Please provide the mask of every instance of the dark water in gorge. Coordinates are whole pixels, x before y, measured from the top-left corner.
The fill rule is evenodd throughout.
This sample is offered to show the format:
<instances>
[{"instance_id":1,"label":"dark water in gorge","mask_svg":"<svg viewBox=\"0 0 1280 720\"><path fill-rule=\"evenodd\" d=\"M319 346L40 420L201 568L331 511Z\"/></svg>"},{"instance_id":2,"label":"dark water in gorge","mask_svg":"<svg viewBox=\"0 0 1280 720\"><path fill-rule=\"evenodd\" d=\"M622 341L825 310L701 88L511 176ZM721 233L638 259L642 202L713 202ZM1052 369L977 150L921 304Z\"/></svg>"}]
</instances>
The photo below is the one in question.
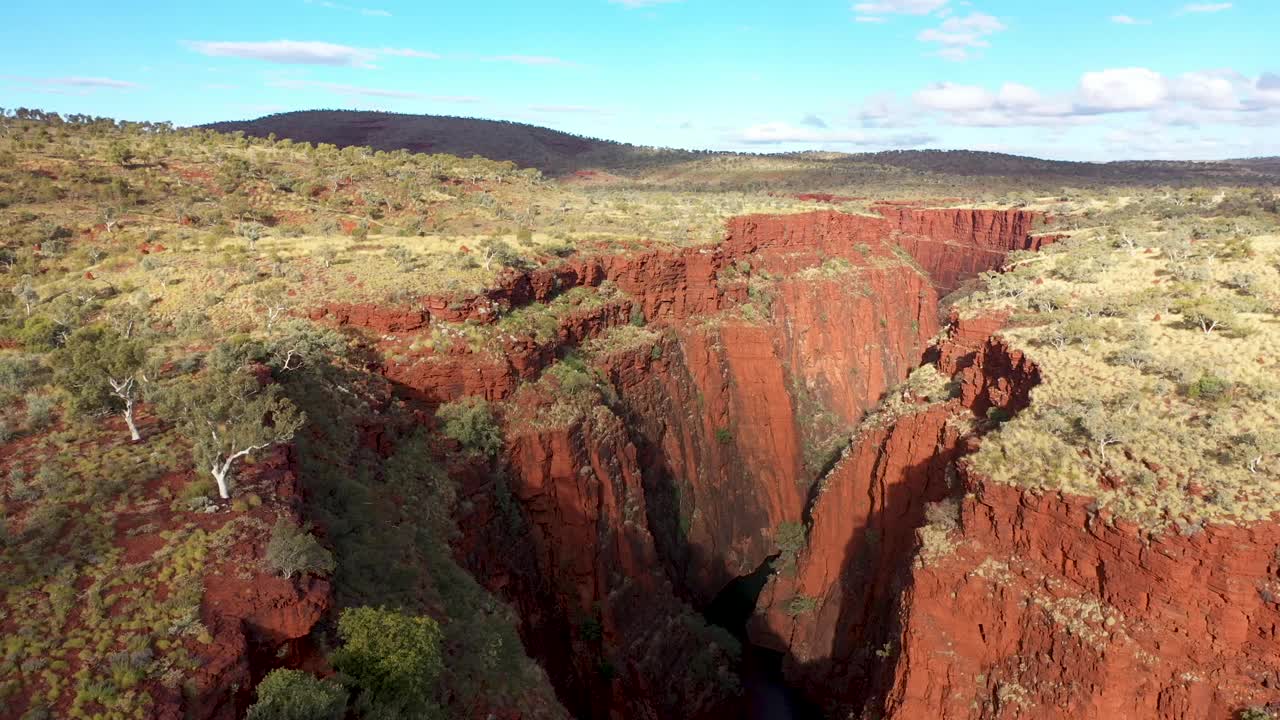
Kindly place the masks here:
<instances>
[{"instance_id":1,"label":"dark water in gorge","mask_svg":"<svg viewBox=\"0 0 1280 720\"><path fill-rule=\"evenodd\" d=\"M746 631L746 625L754 610L758 598L772 570L772 557L750 574L735 579L722 590L704 612L706 620L729 631L742 643L742 658L738 670L743 686L747 707L745 720L821 720L821 715L786 684L782 671L783 654L750 644Z\"/></svg>"}]
</instances>

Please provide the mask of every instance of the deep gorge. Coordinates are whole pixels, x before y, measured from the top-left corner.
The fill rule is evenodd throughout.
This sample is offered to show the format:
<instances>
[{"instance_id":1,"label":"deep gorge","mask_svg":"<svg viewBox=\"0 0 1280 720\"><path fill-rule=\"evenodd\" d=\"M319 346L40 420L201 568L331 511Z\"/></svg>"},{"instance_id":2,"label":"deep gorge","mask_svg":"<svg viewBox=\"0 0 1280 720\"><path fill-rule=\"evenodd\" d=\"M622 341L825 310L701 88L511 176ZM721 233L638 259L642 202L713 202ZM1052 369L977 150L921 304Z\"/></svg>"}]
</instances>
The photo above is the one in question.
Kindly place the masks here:
<instances>
[{"instance_id":1,"label":"deep gorge","mask_svg":"<svg viewBox=\"0 0 1280 720\"><path fill-rule=\"evenodd\" d=\"M926 499L939 499L941 487L928 471L905 490L914 509L897 518L863 519L885 537L879 557L850 546L820 560L869 565L841 573L870 583L856 612L853 598L824 599L807 585L793 593L785 577L806 581L818 559L813 536L807 554L788 555L786 573L761 572L779 552L778 533L809 518L819 530L835 495L815 492L817 486L845 482L848 432L918 365L940 328L939 297L982 270L998 267L1007 251L1039 247L1034 213L881 207L879 217L829 212L736 218L719 246L573 259L560 268L513 274L484 296L446 302L428 299L416 308L328 307L314 316L408 338L435 320L485 322L529 303L545 303L572 288L617 286L618 297L562 318L554 341L514 338L505 357L493 358L458 350L386 364L384 375L428 406L474 394L500 402L575 348L641 317L652 338L594 355L591 361L610 391L594 411L563 422L509 426L504 472L529 528L529 552L512 554L471 533L459 543L461 561L480 581L517 606L528 651L546 667L566 707L579 717L664 715L718 718L741 710L743 694L732 675L744 665L715 643L724 631L706 623L703 611L740 637L756 691L795 692L797 701L833 709L832 699L862 702L871 697L873 656L858 649L884 633L859 631L890 610ZM481 528L497 514L485 491L487 473L475 471L476 486L467 493L474 515L461 526ZM754 576L760 600L726 613L721 606L726 589ZM822 654L803 634L832 631L834 626L853 632ZM766 688L780 668L792 690ZM843 681L849 687L833 694L820 684ZM535 567L511 566L511 557L523 557ZM681 666L689 669L678 682L667 676Z\"/></svg>"}]
</instances>

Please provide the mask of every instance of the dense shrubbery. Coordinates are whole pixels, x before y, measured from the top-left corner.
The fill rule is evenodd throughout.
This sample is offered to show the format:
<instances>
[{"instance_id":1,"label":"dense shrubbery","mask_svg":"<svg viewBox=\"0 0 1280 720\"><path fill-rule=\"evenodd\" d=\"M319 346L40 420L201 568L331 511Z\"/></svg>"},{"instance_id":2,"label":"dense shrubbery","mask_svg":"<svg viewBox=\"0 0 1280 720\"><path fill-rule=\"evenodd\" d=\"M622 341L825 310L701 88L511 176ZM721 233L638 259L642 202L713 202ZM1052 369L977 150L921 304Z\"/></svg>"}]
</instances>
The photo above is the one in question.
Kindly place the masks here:
<instances>
[{"instance_id":1,"label":"dense shrubbery","mask_svg":"<svg viewBox=\"0 0 1280 720\"><path fill-rule=\"evenodd\" d=\"M272 530L270 539L266 549L266 562L271 569L286 578L309 573L320 575L329 575L336 567L332 556L306 528L300 527L286 518L281 517L277 521Z\"/></svg>"},{"instance_id":2,"label":"dense shrubbery","mask_svg":"<svg viewBox=\"0 0 1280 720\"><path fill-rule=\"evenodd\" d=\"M500 428L489 404L481 398L470 397L442 405L437 409L436 417L442 424L442 431L446 436L460 442L465 449L487 456L493 456L502 446L502 436Z\"/></svg>"},{"instance_id":3,"label":"dense shrubbery","mask_svg":"<svg viewBox=\"0 0 1280 720\"><path fill-rule=\"evenodd\" d=\"M440 647L441 635L438 624L429 617L413 617L389 610L366 607L344 609L337 628L344 644L332 658L335 667L350 678L357 691L354 701L357 709L363 716L382 720L444 717L435 699L436 685L443 669Z\"/></svg>"},{"instance_id":4,"label":"dense shrubbery","mask_svg":"<svg viewBox=\"0 0 1280 720\"><path fill-rule=\"evenodd\" d=\"M331 680L321 680L305 672L297 670L279 669L267 674L257 687L257 702L249 708L245 720L343 720L346 716L348 693L342 686Z\"/></svg>"}]
</instances>

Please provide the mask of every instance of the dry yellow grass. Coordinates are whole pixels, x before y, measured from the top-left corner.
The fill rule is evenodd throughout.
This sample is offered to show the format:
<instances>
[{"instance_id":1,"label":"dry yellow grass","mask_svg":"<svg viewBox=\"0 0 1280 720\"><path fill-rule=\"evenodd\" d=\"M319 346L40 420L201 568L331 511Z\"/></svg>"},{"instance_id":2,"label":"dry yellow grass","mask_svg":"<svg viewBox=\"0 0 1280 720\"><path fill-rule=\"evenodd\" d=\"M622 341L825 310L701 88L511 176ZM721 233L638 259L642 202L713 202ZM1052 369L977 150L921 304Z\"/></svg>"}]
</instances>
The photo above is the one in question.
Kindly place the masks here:
<instances>
[{"instance_id":1,"label":"dry yellow grass","mask_svg":"<svg viewBox=\"0 0 1280 720\"><path fill-rule=\"evenodd\" d=\"M1019 313L1003 335L1040 365L1044 381L1033 390L1031 407L987 437L972 461L975 469L996 481L1093 497L1097 509L1137 521L1153 530L1173 524L1187 533L1206 522L1250 522L1267 518L1280 509L1280 448L1272 444L1280 418L1280 274L1276 259L1280 235L1253 236L1251 257L1226 257L1213 240L1200 241L1193 257L1181 261L1143 246L1132 250L1108 247L1090 230L1058 251L1015 260L1015 269L998 280L999 289L972 297L963 308L967 315L1002 309ZM1192 296L1240 306L1232 326L1207 332L1178 310ZM1232 286L1249 277L1248 292ZM1089 418L1090 407L1103 413Z\"/></svg>"}]
</instances>

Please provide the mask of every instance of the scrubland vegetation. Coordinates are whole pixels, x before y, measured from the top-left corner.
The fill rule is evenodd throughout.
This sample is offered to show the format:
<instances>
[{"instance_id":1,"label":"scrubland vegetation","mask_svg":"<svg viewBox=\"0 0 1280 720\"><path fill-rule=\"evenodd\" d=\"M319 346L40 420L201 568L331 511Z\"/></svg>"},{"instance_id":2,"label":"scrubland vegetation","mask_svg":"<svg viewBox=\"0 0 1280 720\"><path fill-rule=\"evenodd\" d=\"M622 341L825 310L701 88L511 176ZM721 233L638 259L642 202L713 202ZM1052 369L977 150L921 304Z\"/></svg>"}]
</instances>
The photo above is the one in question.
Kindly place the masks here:
<instances>
[{"instance_id":1,"label":"scrubland vegetation","mask_svg":"<svg viewBox=\"0 0 1280 720\"><path fill-rule=\"evenodd\" d=\"M1009 312L1012 325L1002 334L1039 364L1045 380L1033 391L1031 407L990 435L974 459L974 468L996 480L1091 497L1098 512L1135 521L1154 531L1172 526L1191 534L1208 522L1249 522L1265 519L1280 508L1280 228L1277 200L1272 191L1189 192L1123 200L1072 219L1071 237L1037 253L1011 256L1006 272L987 276L983 287L957 305L963 313Z\"/></svg>"},{"instance_id":2,"label":"scrubland vegetation","mask_svg":"<svg viewBox=\"0 0 1280 720\"><path fill-rule=\"evenodd\" d=\"M553 265L586 253L716 243L732 215L823 208L770 190L823 181L810 158L692 158L666 175L603 184L554 182L506 162L320 145L24 111L0 117L0 703L22 717L143 718L164 695L198 695L197 672L217 650L205 594L226 578L332 582L335 609L316 633L331 679L294 669L273 670L257 688L251 719L459 717L490 705L553 707L550 685L521 645L515 613L459 566L452 549L461 497L448 463L463 460L489 469L499 532L515 549L528 539L499 463L505 432L570 425L617 400L593 361L620 350L643 350L656 360L670 344L670 329L646 327L643 313L561 355L504 403L465 399L426 409L399 395L377 371L384 336L312 322L308 311L338 302L403 307L424 296L457 297L486 288L506 269ZM987 188L895 166L847 166L832 158L828 188L921 196L954 195L958 187L983 200L1050 209L1072 236L1037 255L1019 255L957 302L962 313L1010 312L1007 339L1039 362L1045 377L1031 407L988 436L973 465L994 480L1094 496L1099 511L1189 533L1204 523L1262 520L1280 507L1280 229L1274 192L1233 189L1065 190L1053 196ZM608 283L505 312L494 324L436 322L404 354L469 350L501 356L510 340L551 343L566 315L629 300ZM863 426L877 427L953 394L948 381L929 366L916 371ZM731 311L735 322L768 319L777 278L747 267L725 271L722 284L745 283L749 301ZM812 442L804 460L815 474L828 464L846 430L803 397ZM857 282L858 268L836 259L802 272L827 280ZM777 530L783 563L794 563L804 528L792 523ZM954 513L946 506L930 517L944 536ZM789 611L810 613L814 599L796 596ZM732 444L732 428L721 428L715 439Z\"/></svg>"}]
</instances>

